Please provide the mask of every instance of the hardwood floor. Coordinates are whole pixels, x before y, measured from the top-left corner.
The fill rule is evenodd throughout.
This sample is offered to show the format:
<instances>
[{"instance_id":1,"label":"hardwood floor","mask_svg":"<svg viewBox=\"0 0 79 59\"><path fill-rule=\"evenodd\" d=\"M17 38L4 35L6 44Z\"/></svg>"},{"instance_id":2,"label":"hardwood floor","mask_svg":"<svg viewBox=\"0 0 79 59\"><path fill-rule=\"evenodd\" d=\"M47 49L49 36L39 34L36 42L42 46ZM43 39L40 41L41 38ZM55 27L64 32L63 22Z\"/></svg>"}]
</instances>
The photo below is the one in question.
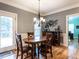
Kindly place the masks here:
<instances>
[{"instance_id":1,"label":"hardwood floor","mask_svg":"<svg viewBox=\"0 0 79 59\"><path fill-rule=\"evenodd\" d=\"M68 59L79 59L79 44L77 39L75 39L75 40L69 43L68 50Z\"/></svg>"},{"instance_id":2,"label":"hardwood floor","mask_svg":"<svg viewBox=\"0 0 79 59\"><path fill-rule=\"evenodd\" d=\"M53 56L52 58L50 54L47 55L47 59L79 59L79 45L78 41L72 41L74 42L70 42L68 48L67 48L63 46L56 46L52 47ZM0 54L0 59L16 59L16 53L15 53L11 51L8 52ZM41 54L39 59L44 59L45 59ZM31 57L30 57L26 59L31 59ZM34 59L38 59L39 58L36 58ZM20 59L20 57L18 58Z\"/></svg>"},{"instance_id":3,"label":"hardwood floor","mask_svg":"<svg viewBox=\"0 0 79 59\"><path fill-rule=\"evenodd\" d=\"M78 47L79 45L74 46L76 45L72 44L71 44L67 47L69 48L67 48L63 46L56 46L52 47L53 51L52 49L53 55L53 57L51 58L51 55L49 54L47 55L47 59L74 59L79 59L79 48ZM0 54L0 59L16 59L16 54L14 52L10 51L5 53ZM39 59L46 59L44 57L40 55L40 58ZM26 59L31 59L31 57L30 57ZM38 59L39 58L36 58L34 59ZM20 59L20 57L18 58Z\"/></svg>"},{"instance_id":4,"label":"hardwood floor","mask_svg":"<svg viewBox=\"0 0 79 59\"><path fill-rule=\"evenodd\" d=\"M63 59L68 59L68 55L67 50L69 50L65 47L61 46L59 47L51 47L53 48L52 53L53 51L53 57L51 58L51 55L49 54L47 55L47 59ZM11 52L6 53L0 54L0 59L16 59L16 57L15 53ZM40 55L40 58L38 59L44 59L44 57ZM30 57L26 59L32 59ZM36 57L35 59L37 59ZM20 58L19 57L19 59L20 59Z\"/></svg>"},{"instance_id":5,"label":"hardwood floor","mask_svg":"<svg viewBox=\"0 0 79 59\"><path fill-rule=\"evenodd\" d=\"M53 55L54 57L50 59L68 59L68 52L66 47L61 46L59 47L54 47L53 50Z\"/></svg>"}]
</instances>

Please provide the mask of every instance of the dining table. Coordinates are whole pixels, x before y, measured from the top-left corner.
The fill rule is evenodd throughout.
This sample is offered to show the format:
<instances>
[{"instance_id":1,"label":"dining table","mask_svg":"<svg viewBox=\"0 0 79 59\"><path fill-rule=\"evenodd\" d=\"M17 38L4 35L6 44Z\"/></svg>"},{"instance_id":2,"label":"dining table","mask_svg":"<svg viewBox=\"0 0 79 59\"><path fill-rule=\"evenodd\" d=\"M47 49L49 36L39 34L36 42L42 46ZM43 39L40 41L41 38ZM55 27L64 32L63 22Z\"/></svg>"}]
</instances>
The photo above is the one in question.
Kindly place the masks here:
<instances>
[{"instance_id":1,"label":"dining table","mask_svg":"<svg viewBox=\"0 0 79 59\"><path fill-rule=\"evenodd\" d=\"M44 37L42 37L38 39L32 38L31 39L27 38L24 39L25 44L31 45L32 47L32 52L31 50L32 54L32 58L30 59L34 59L36 54L37 54L36 52L36 48L38 48L38 58L39 59L39 48L38 47L43 43L47 42L46 36Z\"/></svg>"}]
</instances>

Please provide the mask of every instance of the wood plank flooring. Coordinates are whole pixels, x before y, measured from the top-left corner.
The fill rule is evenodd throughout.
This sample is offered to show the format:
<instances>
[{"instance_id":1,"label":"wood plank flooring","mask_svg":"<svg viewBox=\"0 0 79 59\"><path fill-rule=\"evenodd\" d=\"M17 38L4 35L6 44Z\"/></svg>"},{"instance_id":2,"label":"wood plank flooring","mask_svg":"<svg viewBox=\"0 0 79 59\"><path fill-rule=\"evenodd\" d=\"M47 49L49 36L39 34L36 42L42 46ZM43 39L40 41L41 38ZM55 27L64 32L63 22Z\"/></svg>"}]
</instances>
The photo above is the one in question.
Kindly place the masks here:
<instances>
[{"instance_id":1,"label":"wood plank flooring","mask_svg":"<svg viewBox=\"0 0 79 59\"><path fill-rule=\"evenodd\" d=\"M68 52L66 47L61 46L59 47L54 47L53 50L53 55L54 57L50 59L68 59Z\"/></svg>"},{"instance_id":2,"label":"wood plank flooring","mask_svg":"<svg viewBox=\"0 0 79 59\"><path fill-rule=\"evenodd\" d=\"M78 41L74 41L70 43L69 44L68 48L67 48L63 46L53 46L52 48L53 56L52 58L50 54L47 55L47 59L79 59L79 45ZM11 51L8 52L0 54L0 59L16 59L16 53L15 53ZM38 59L46 59L44 57L40 55L40 58ZM26 59L31 59L31 57L30 57ZM20 59L20 57L18 58ZM36 57L35 59L37 59Z\"/></svg>"},{"instance_id":3,"label":"wood plank flooring","mask_svg":"<svg viewBox=\"0 0 79 59\"><path fill-rule=\"evenodd\" d=\"M75 45L73 44L71 44L67 47L69 48L67 48L63 46L56 46L52 47L53 51L52 49L53 55L53 56L52 58L50 54L47 55L47 59L79 59L79 48L77 47L75 47ZM9 52L5 52L7 53L0 54L0 59L16 59L16 54L14 52L10 51ZM40 55L40 58L39 59L46 59L44 57ZM31 57L30 57L26 59L31 59ZM34 59L38 59L39 58L36 58ZM18 58L20 59L20 57ZM79 45L77 45L78 46L79 46Z\"/></svg>"},{"instance_id":4,"label":"wood plank flooring","mask_svg":"<svg viewBox=\"0 0 79 59\"><path fill-rule=\"evenodd\" d=\"M69 50L65 47L61 46L57 47L51 47L53 48L52 53L53 51L53 56L52 58L50 54L47 55L47 59L68 59L68 55L67 50ZM3 54L2 57L0 53L0 59L16 59L16 57L15 53L11 52L12 53ZM40 58L38 59L46 59L40 55ZM26 59L32 59L30 57ZM18 58L20 59L20 57ZM35 59L37 59L36 57Z\"/></svg>"},{"instance_id":5,"label":"wood plank flooring","mask_svg":"<svg viewBox=\"0 0 79 59\"><path fill-rule=\"evenodd\" d=\"M68 59L79 59L79 44L76 38L75 40L70 42L68 48Z\"/></svg>"}]
</instances>

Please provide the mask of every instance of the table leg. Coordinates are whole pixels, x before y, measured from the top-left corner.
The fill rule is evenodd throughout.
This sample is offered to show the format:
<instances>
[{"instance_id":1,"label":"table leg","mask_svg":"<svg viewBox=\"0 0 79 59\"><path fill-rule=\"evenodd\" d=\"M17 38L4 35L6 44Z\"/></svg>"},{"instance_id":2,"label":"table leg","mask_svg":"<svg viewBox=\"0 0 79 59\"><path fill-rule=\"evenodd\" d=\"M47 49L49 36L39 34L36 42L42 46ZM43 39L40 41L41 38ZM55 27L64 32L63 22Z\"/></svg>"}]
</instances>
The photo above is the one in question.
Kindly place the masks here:
<instances>
[{"instance_id":1,"label":"table leg","mask_svg":"<svg viewBox=\"0 0 79 59\"><path fill-rule=\"evenodd\" d=\"M39 59L39 44L37 44L38 48L38 59Z\"/></svg>"},{"instance_id":2,"label":"table leg","mask_svg":"<svg viewBox=\"0 0 79 59\"><path fill-rule=\"evenodd\" d=\"M46 50L45 50L45 59L47 59L47 45L46 45L46 47L45 46ZM46 43L47 44L47 43Z\"/></svg>"},{"instance_id":3,"label":"table leg","mask_svg":"<svg viewBox=\"0 0 79 59\"><path fill-rule=\"evenodd\" d=\"M32 58L30 59L34 59L37 54L38 59L39 59L39 49L39 44L37 44L38 48L36 46L36 44L32 44ZM38 51L36 51L37 49L38 49Z\"/></svg>"},{"instance_id":4,"label":"table leg","mask_svg":"<svg viewBox=\"0 0 79 59\"><path fill-rule=\"evenodd\" d=\"M34 56L38 55L36 53L36 44L34 44Z\"/></svg>"},{"instance_id":5,"label":"table leg","mask_svg":"<svg viewBox=\"0 0 79 59\"><path fill-rule=\"evenodd\" d=\"M34 44L32 44L32 59L34 59Z\"/></svg>"}]
</instances>

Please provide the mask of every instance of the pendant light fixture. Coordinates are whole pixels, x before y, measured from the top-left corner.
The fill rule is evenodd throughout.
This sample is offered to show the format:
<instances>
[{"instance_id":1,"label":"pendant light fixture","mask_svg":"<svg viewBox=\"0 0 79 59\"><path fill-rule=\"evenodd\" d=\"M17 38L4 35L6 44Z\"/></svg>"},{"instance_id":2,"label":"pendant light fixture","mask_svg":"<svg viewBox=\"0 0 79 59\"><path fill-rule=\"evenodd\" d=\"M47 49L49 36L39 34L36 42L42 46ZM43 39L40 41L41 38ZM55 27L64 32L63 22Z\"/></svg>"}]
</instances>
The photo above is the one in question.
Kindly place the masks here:
<instances>
[{"instance_id":1,"label":"pendant light fixture","mask_svg":"<svg viewBox=\"0 0 79 59\"><path fill-rule=\"evenodd\" d=\"M34 21L35 23L38 19L39 21L40 24L38 25L40 26L41 23L45 22L45 19L44 18L40 16L40 0L38 0L38 17L36 18L35 16Z\"/></svg>"}]
</instances>

